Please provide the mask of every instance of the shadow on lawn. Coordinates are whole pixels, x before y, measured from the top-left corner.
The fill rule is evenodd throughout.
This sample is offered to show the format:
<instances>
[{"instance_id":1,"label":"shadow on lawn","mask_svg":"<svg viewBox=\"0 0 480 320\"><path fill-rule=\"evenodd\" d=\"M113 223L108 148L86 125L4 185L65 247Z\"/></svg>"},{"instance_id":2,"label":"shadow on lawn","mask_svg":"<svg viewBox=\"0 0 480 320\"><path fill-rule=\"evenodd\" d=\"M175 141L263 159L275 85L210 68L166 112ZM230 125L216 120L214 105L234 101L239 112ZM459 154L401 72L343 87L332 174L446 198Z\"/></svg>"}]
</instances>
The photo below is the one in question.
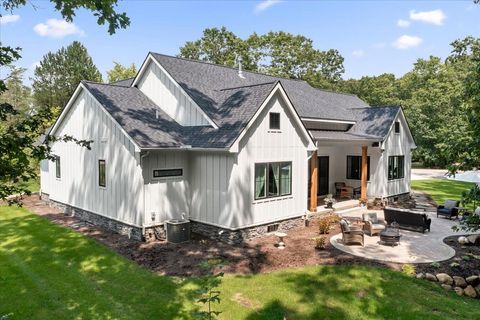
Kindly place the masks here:
<instances>
[{"instance_id":1,"label":"shadow on lawn","mask_svg":"<svg viewBox=\"0 0 480 320\"><path fill-rule=\"evenodd\" d=\"M102 319L117 318L188 318L190 313L183 304L184 289L173 278L154 275L140 268L131 262L75 232L54 225L36 216L24 214L20 216L12 217L0 218L0 310L0 315L12 313L12 319L33 318L43 318L47 319L64 318Z\"/></svg>"}]
</instances>

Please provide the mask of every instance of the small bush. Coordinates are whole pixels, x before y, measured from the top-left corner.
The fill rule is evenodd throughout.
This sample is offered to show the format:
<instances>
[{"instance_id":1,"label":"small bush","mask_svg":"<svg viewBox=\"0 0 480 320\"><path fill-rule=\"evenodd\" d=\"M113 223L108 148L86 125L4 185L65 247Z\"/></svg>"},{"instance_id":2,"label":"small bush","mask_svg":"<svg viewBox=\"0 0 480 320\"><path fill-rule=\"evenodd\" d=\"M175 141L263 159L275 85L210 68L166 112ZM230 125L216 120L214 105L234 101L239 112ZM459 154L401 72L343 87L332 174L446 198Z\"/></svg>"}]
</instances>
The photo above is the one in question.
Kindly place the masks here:
<instances>
[{"instance_id":1,"label":"small bush","mask_svg":"<svg viewBox=\"0 0 480 320\"><path fill-rule=\"evenodd\" d=\"M319 237L315 237L311 239L315 242L315 247L316 249L320 249L322 250L326 248L326 244L327 244L325 236L321 236Z\"/></svg>"},{"instance_id":2,"label":"small bush","mask_svg":"<svg viewBox=\"0 0 480 320\"><path fill-rule=\"evenodd\" d=\"M340 221L340 217L339 217L336 215L327 215L325 216L324 216L319 219L319 230L320 234L328 234L332 226Z\"/></svg>"},{"instance_id":3,"label":"small bush","mask_svg":"<svg viewBox=\"0 0 480 320\"><path fill-rule=\"evenodd\" d=\"M414 265L410 264L404 264L402 267L402 272L407 275L410 276L414 276L416 274L416 270Z\"/></svg>"},{"instance_id":4,"label":"small bush","mask_svg":"<svg viewBox=\"0 0 480 320\"><path fill-rule=\"evenodd\" d=\"M440 263L436 262L433 262L429 265L432 267L436 269L440 268L441 264L440 266Z\"/></svg>"},{"instance_id":5,"label":"small bush","mask_svg":"<svg viewBox=\"0 0 480 320\"><path fill-rule=\"evenodd\" d=\"M466 261L470 261L471 259L471 257L467 255L465 255L461 257L462 259L462 260Z\"/></svg>"},{"instance_id":6,"label":"small bush","mask_svg":"<svg viewBox=\"0 0 480 320\"><path fill-rule=\"evenodd\" d=\"M452 262L450 265L451 268L456 268L460 267L460 264L456 262Z\"/></svg>"}]
</instances>

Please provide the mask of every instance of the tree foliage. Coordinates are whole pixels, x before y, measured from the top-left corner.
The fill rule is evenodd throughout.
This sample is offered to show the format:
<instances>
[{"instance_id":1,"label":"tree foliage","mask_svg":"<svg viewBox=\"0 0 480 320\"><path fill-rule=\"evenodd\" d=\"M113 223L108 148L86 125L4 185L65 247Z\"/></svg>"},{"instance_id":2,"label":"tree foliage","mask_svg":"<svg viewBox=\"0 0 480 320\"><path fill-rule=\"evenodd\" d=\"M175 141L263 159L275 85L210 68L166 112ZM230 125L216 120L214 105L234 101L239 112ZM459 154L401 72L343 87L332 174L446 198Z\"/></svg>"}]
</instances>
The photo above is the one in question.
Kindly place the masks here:
<instances>
[{"instance_id":1,"label":"tree foliage","mask_svg":"<svg viewBox=\"0 0 480 320\"><path fill-rule=\"evenodd\" d=\"M232 32L223 27L219 29L215 28L205 29L201 38L197 40L187 42L181 47L179 56L186 58L200 60L232 67L236 65L238 55L243 59L242 65L246 70L258 71L277 76L296 79L303 79L310 82L313 86L322 87L328 86L340 80L344 70L343 63L344 59L337 50L332 49L324 51L314 48L312 40L300 35L293 35L284 31L272 32L261 35L254 33L245 39L241 39Z\"/></svg>"},{"instance_id":2,"label":"tree foliage","mask_svg":"<svg viewBox=\"0 0 480 320\"><path fill-rule=\"evenodd\" d=\"M0 80L0 199L8 202L21 204L21 195L31 193L26 186L20 183L36 178L38 168L34 168L33 164L43 159L53 159L50 146L54 141L72 142L84 147L90 148L91 141L79 140L74 137L68 136L57 137L53 136L46 137L44 144L39 144L39 138L44 132L46 124L51 123L53 118L52 106L63 106L64 96L55 97L56 101L52 104L45 103L44 107L29 109L28 94L28 89L19 83L22 71L15 68L8 77ZM126 28L130 22L125 13L118 13L114 10L118 0L50 0L65 20L72 21L78 9L85 9L92 12L100 25L107 23L109 34L113 33L120 28ZM62 58L78 59L70 68L62 69L63 73L70 72L69 76L63 75L53 63L65 61L58 57L52 56L52 61L46 60L44 66L39 71L38 76L45 76L47 82L64 80L69 85L76 81L73 75L81 74L85 70L81 63L86 64L87 68L86 76L94 80L101 81L100 73L92 65L86 51L80 44L76 44L68 54ZM21 57L21 47L6 46L0 42L0 68L10 65ZM27 0L3 0L0 5L2 10L12 12L16 9L26 5ZM48 103L49 99L44 96L40 100ZM39 84L38 88L49 88L46 82L43 87ZM50 78L47 73L54 69ZM56 86L63 85L56 81ZM67 84L64 88L70 88ZM43 91L46 95L49 91Z\"/></svg>"},{"instance_id":3,"label":"tree foliage","mask_svg":"<svg viewBox=\"0 0 480 320\"><path fill-rule=\"evenodd\" d=\"M120 64L121 63L114 62L114 66L111 70L107 71L108 81L109 83L118 81L134 77L136 75L137 71L135 64L132 63L129 67L126 67Z\"/></svg>"},{"instance_id":4,"label":"tree foliage","mask_svg":"<svg viewBox=\"0 0 480 320\"><path fill-rule=\"evenodd\" d=\"M102 81L101 73L94 64L85 47L79 41L75 41L65 48L63 47L54 53L50 52L46 54L40 62L40 65L35 68L33 82L34 97L37 107L54 110L63 108L66 104L81 80L88 80L98 82Z\"/></svg>"}]
</instances>

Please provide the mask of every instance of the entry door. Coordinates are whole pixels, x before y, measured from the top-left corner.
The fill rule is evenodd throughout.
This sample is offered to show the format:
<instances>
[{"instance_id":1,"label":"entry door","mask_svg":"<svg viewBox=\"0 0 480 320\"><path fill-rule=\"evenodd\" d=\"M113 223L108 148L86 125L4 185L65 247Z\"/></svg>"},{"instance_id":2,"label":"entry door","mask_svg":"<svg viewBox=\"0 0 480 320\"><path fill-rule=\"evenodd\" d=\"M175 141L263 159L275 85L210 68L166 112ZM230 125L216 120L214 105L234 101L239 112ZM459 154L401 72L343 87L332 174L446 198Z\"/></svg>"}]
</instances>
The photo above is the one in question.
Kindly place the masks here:
<instances>
[{"instance_id":1,"label":"entry door","mask_svg":"<svg viewBox=\"0 0 480 320\"><path fill-rule=\"evenodd\" d=\"M318 159L318 185L317 194L320 195L325 195L329 193L329 157L327 156L319 156Z\"/></svg>"}]
</instances>

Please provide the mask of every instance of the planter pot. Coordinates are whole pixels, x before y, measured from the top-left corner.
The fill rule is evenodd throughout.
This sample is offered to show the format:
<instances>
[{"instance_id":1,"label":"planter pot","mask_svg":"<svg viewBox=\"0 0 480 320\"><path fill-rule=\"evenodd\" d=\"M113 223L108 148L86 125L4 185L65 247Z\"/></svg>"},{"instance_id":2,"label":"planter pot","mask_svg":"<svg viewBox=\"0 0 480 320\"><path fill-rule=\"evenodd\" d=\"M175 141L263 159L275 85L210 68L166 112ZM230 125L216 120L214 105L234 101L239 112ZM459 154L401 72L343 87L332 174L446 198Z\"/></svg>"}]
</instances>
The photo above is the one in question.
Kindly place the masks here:
<instances>
[{"instance_id":1,"label":"planter pot","mask_svg":"<svg viewBox=\"0 0 480 320\"><path fill-rule=\"evenodd\" d=\"M329 202L331 203L327 203L325 207L327 208L331 208L329 209L333 208L333 203Z\"/></svg>"}]
</instances>

